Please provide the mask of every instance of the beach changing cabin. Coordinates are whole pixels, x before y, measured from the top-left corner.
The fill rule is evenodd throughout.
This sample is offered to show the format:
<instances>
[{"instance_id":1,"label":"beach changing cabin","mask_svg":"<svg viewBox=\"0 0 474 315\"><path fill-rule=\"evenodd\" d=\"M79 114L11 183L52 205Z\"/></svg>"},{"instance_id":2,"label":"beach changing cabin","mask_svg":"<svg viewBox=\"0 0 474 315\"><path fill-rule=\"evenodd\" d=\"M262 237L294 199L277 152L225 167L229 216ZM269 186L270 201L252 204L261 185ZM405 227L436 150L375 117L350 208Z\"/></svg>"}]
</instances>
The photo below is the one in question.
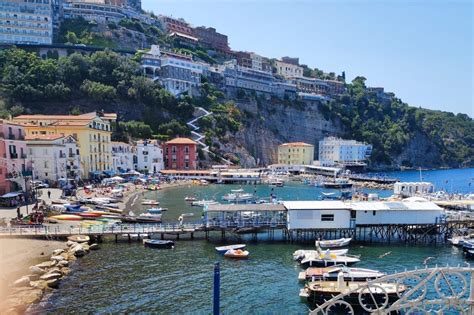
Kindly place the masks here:
<instances>
[{"instance_id":1,"label":"beach changing cabin","mask_svg":"<svg viewBox=\"0 0 474 315\"><path fill-rule=\"evenodd\" d=\"M287 211L287 226L289 230L313 229L346 229L351 228L351 206L340 201L287 201L283 203Z\"/></svg>"},{"instance_id":2,"label":"beach changing cabin","mask_svg":"<svg viewBox=\"0 0 474 315\"><path fill-rule=\"evenodd\" d=\"M443 214L443 209L431 202L387 202L355 202L350 204L350 206L353 210L353 216L355 219L357 225L386 225L391 224L395 225L408 224L435 224Z\"/></svg>"}]
</instances>

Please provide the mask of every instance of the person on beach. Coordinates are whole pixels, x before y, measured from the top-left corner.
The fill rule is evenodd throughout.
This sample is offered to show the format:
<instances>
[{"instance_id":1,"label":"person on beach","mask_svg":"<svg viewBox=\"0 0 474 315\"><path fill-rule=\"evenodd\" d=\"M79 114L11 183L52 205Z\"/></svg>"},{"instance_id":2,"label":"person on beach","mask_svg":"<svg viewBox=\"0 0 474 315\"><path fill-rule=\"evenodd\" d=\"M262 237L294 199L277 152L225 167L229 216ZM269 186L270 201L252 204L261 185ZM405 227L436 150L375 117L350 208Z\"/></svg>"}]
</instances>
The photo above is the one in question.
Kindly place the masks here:
<instances>
[{"instance_id":1,"label":"person on beach","mask_svg":"<svg viewBox=\"0 0 474 315\"><path fill-rule=\"evenodd\" d=\"M47 193L48 195L48 199L51 199L51 192L49 189Z\"/></svg>"}]
</instances>

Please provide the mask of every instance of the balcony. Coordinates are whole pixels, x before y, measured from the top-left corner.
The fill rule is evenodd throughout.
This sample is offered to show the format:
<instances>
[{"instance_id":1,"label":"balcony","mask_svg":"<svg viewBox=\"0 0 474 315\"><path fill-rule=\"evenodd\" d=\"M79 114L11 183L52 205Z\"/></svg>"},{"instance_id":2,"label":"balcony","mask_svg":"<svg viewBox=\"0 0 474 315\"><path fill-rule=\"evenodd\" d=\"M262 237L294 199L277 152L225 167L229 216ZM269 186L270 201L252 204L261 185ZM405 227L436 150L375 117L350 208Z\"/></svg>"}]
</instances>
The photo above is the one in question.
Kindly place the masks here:
<instances>
[{"instance_id":1,"label":"balcony","mask_svg":"<svg viewBox=\"0 0 474 315\"><path fill-rule=\"evenodd\" d=\"M59 156L59 158L66 158L66 154L64 153L60 153Z\"/></svg>"},{"instance_id":2,"label":"balcony","mask_svg":"<svg viewBox=\"0 0 474 315\"><path fill-rule=\"evenodd\" d=\"M24 153L20 154L20 156L21 159L26 159L27 157L28 156Z\"/></svg>"},{"instance_id":3,"label":"balcony","mask_svg":"<svg viewBox=\"0 0 474 315\"><path fill-rule=\"evenodd\" d=\"M17 159L18 158L18 154L16 153L10 153L10 158L13 159Z\"/></svg>"},{"instance_id":4,"label":"balcony","mask_svg":"<svg viewBox=\"0 0 474 315\"><path fill-rule=\"evenodd\" d=\"M76 156L77 155L73 153L69 153L68 157L71 158L75 158Z\"/></svg>"},{"instance_id":5,"label":"balcony","mask_svg":"<svg viewBox=\"0 0 474 315\"><path fill-rule=\"evenodd\" d=\"M11 133L9 134L8 135L8 139L11 140L15 140L15 135Z\"/></svg>"},{"instance_id":6,"label":"balcony","mask_svg":"<svg viewBox=\"0 0 474 315\"><path fill-rule=\"evenodd\" d=\"M34 175L32 174L32 170L27 170L22 172L23 177L26 177Z\"/></svg>"}]
</instances>

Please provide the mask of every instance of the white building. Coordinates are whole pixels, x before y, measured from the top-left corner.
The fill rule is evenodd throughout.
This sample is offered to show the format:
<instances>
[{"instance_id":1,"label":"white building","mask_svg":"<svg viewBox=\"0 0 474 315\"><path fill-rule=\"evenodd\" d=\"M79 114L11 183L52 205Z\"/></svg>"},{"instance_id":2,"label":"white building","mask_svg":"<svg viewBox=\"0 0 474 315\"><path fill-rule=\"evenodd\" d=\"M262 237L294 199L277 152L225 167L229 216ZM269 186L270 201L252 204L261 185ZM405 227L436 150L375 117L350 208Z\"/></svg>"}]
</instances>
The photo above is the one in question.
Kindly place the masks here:
<instances>
[{"instance_id":1,"label":"white building","mask_svg":"<svg viewBox=\"0 0 474 315\"><path fill-rule=\"evenodd\" d=\"M276 60L275 62L275 66L278 74L286 78L295 77L302 77L303 75L303 68L297 65L288 63L282 61Z\"/></svg>"},{"instance_id":2,"label":"white building","mask_svg":"<svg viewBox=\"0 0 474 315\"><path fill-rule=\"evenodd\" d=\"M287 211L287 224L289 230L296 229L346 229L351 227L351 206L339 201L286 201L283 203Z\"/></svg>"},{"instance_id":3,"label":"white building","mask_svg":"<svg viewBox=\"0 0 474 315\"><path fill-rule=\"evenodd\" d=\"M77 142L72 136L54 135L32 135L26 137L26 142L27 146L29 163L32 167L34 179L44 181L55 182L60 179L71 178L78 179L81 175L80 161L77 146Z\"/></svg>"},{"instance_id":4,"label":"white building","mask_svg":"<svg viewBox=\"0 0 474 315\"><path fill-rule=\"evenodd\" d=\"M426 182L398 182L394 184L394 194L396 195L404 198L409 197L420 195L424 195L429 194L434 192L434 186L432 183Z\"/></svg>"},{"instance_id":5,"label":"white building","mask_svg":"<svg viewBox=\"0 0 474 315\"><path fill-rule=\"evenodd\" d=\"M334 137L327 137L319 142L319 161L322 166L332 166L337 164L344 165L364 165L364 161L371 155L372 149L372 145L371 145L353 140L346 140Z\"/></svg>"},{"instance_id":6,"label":"white building","mask_svg":"<svg viewBox=\"0 0 474 315\"><path fill-rule=\"evenodd\" d=\"M146 173L150 174L154 174L158 172L164 168L163 154L163 150L156 140L139 140L136 145L136 159L135 170Z\"/></svg>"},{"instance_id":7,"label":"white building","mask_svg":"<svg viewBox=\"0 0 474 315\"><path fill-rule=\"evenodd\" d=\"M127 17L124 11L125 8L122 1L118 0L114 1L114 0L107 1L103 0L64 0L62 9L64 18L68 19L81 17L89 21L93 21L101 23L105 23L110 21L117 22Z\"/></svg>"},{"instance_id":8,"label":"white building","mask_svg":"<svg viewBox=\"0 0 474 315\"><path fill-rule=\"evenodd\" d=\"M0 3L0 43L33 44L51 44L53 35L53 13L52 0L2 0Z\"/></svg>"},{"instance_id":9,"label":"white building","mask_svg":"<svg viewBox=\"0 0 474 315\"><path fill-rule=\"evenodd\" d=\"M132 145L122 142L111 142L112 148L112 166L114 171L128 171L134 169L133 158L133 149Z\"/></svg>"}]
</instances>

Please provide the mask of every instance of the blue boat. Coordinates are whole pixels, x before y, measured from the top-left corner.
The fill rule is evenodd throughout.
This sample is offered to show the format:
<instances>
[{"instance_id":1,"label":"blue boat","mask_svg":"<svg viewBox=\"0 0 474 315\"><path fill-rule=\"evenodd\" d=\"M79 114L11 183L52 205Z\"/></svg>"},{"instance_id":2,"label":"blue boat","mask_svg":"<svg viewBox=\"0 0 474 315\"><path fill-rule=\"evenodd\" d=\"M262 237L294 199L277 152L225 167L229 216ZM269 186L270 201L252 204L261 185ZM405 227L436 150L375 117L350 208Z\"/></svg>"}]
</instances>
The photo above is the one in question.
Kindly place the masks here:
<instances>
[{"instance_id":1,"label":"blue boat","mask_svg":"<svg viewBox=\"0 0 474 315\"><path fill-rule=\"evenodd\" d=\"M474 250L474 241L472 240L464 240L462 244L463 248L463 251L466 252L470 250Z\"/></svg>"},{"instance_id":2,"label":"blue boat","mask_svg":"<svg viewBox=\"0 0 474 315\"><path fill-rule=\"evenodd\" d=\"M229 245L225 246L215 247L216 251L220 253L221 254L225 254L227 251L232 250L243 249L247 246L244 244L236 244L234 245Z\"/></svg>"},{"instance_id":3,"label":"blue boat","mask_svg":"<svg viewBox=\"0 0 474 315\"><path fill-rule=\"evenodd\" d=\"M65 204L64 207L65 207L67 212L81 212L85 211L85 209L81 209L82 204Z\"/></svg>"},{"instance_id":4,"label":"blue boat","mask_svg":"<svg viewBox=\"0 0 474 315\"><path fill-rule=\"evenodd\" d=\"M146 247L164 249L173 249L175 244L174 241L168 240L158 240L148 239L144 239L143 242L144 246Z\"/></svg>"}]
</instances>

